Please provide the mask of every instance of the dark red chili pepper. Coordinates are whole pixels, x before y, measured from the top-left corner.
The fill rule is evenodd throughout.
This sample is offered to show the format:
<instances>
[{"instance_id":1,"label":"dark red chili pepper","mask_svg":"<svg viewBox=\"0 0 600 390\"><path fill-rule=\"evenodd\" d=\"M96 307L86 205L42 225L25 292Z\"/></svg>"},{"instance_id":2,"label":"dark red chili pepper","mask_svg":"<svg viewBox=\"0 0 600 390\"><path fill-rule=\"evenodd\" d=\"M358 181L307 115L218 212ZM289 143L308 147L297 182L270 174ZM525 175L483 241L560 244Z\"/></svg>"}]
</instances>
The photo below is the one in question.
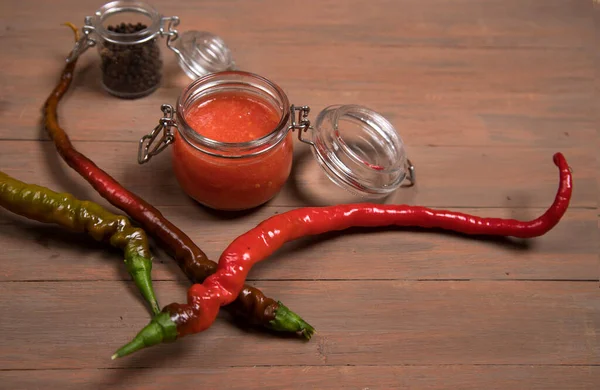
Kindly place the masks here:
<instances>
[{"instance_id":1,"label":"dark red chili pepper","mask_svg":"<svg viewBox=\"0 0 600 390\"><path fill-rule=\"evenodd\" d=\"M114 214L95 203L88 201L82 201L67 193L58 193L44 187L32 184L26 184L0 171L0 206L14 213L40 222L56 224L71 231L80 232L85 232L96 240L109 242L112 246L124 250L124 261L127 269L139 290L150 305L153 314L158 314L160 310L152 285L151 274L152 262L146 235L142 229L133 227L126 217Z\"/></svg>"},{"instance_id":2,"label":"dark red chili pepper","mask_svg":"<svg viewBox=\"0 0 600 390\"><path fill-rule=\"evenodd\" d=\"M90 183L97 192L114 206L124 211L141 226L149 235L153 236L164 249L173 256L180 268L193 283L201 283L207 277L216 272L217 266L215 262L209 260L203 251L183 232L167 219L153 206L135 194L129 191L92 161L74 148L66 132L59 125L57 109L59 102L67 91L73 79L77 56L65 64L59 82L45 102L44 111L44 125L64 161ZM229 309L235 314L243 317L249 321L277 331L298 333L308 339L314 334L314 328L280 302L267 297L258 289L245 285ZM79 40L78 30L71 24L67 24L75 31L75 39Z\"/></svg>"},{"instance_id":3,"label":"dark red chili pepper","mask_svg":"<svg viewBox=\"0 0 600 390\"><path fill-rule=\"evenodd\" d=\"M203 284L195 284L188 291L188 304L173 303L163 308L162 312L137 334L135 338L115 353L112 359L124 356L142 348L205 330L213 323L220 306L232 301L238 293L251 267L269 256L286 242L306 236L342 230L352 227L411 226L427 228L439 228L471 235L508 236L530 238L545 234L558 223L567 210L572 195L572 179L569 167L562 154L554 154L554 163L559 167L560 185L552 205L542 216L530 221L520 221L512 219L487 218L446 210L436 210L424 207L403 205L351 204L326 207L315 207L301 208L271 217L233 241L221 255L217 272L206 279Z\"/></svg>"}]
</instances>

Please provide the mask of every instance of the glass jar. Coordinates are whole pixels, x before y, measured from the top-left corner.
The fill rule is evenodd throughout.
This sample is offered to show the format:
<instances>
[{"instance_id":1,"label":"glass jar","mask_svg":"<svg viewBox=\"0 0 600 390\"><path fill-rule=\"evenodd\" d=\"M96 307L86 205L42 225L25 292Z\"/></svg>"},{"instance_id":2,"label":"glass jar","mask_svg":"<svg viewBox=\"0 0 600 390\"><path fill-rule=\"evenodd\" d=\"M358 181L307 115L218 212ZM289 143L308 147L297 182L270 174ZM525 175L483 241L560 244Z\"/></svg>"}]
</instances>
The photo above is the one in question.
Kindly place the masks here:
<instances>
[{"instance_id":1,"label":"glass jar","mask_svg":"<svg viewBox=\"0 0 600 390\"><path fill-rule=\"evenodd\" d=\"M132 99L147 96L156 90L162 82L163 60L158 39L166 36L166 44L177 56L178 63L185 73L193 79L212 72L234 69L234 64L230 52L220 37L208 32L198 31L188 31L180 36L175 27L181 22L177 16L164 17L153 7L143 2L127 0L117 0L105 4L97 10L93 16L86 16L82 35L67 59L68 62L74 60L90 47L96 46L101 60L102 86L107 92L116 97Z\"/></svg>"},{"instance_id":2,"label":"glass jar","mask_svg":"<svg viewBox=\"0 0 600 390\"><path fill-rule=\"evenodd\" d=\"M288 130L289 103L286 96L280 88L263 78L239 72L229 72L222 74L211 74L195 81L184 90L177 104L176 114L177 132L173 133L172 165L175 176L185 192L201 204L215 209L228 210L241 210L256 207L270 200L286 182L291 171L293 148L293 140ZM231 139L215 140L206 136L191 125L194 109L223 96L228 99L235 96L239 100L228 104L223 108L212 107L210 114L219 115L212 110L218 109L227 114L227 110L235 109L238 115L229 122L237 131L241 124L246 132L256 132L263 136L251 138L242 142L223 142ZM258 101L263 107L255 106Z\"/></svg>"},{"instance_id":3,"label":"glass jar","mask_svg":"<svg viewBox=\"0 0 600 390\"><path fill-rule=\"evenodd\" d=\"M173 169L179 184L186 193L201 204L218 210L243 210L256 207L270 200L281 190L291 172L293 151L292 132L296 131L300 141L311 146L314 157L329 179L340 187L354 194L371 198L385 197L407 182L412 185L415 179L414 168L406 155L403 141L391 123L378 113L360 105L341 105L328 107L318 114L313 128L308 117L311 108L291 106L285 92L272 81L256 74L240 71L225 71L206 75L194 81L184 89L178 100L175 108L167 104L162 105L163 116L153 131L140 139L138 151L138 163L144 164L171 144ZM277 115L276 119L265 125L266 111L255 111L246 117L231 109L209 111L207 102L236 95L240 99L248 98L263 105ZM221 134L211 130L220 120L219 127L233 133L232 137L239 137L241 133L263 126L268 126L267 131L255 131L259 135L244 142L230 142L213 139ZM198 106L208 110L201 120L190 119ZM216 134L212 139L206 133ZM244 123L243 131L238 123Z\"/></svg>"}]
</instances>

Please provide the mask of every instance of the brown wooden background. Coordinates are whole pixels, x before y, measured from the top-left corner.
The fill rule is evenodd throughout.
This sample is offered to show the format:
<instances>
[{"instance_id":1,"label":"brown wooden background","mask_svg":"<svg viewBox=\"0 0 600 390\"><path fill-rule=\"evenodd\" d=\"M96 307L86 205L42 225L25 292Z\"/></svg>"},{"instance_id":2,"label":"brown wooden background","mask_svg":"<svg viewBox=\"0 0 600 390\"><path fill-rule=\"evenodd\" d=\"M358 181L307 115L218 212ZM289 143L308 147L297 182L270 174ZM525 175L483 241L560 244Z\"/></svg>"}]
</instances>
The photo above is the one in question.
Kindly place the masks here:
<instances>
[{"instance_id":1,"label":"brown wooden background","mask_svg":"<svg viewBox=\"0 0 600 390\"><path fill-rule=\"evenodd\" d=\"M83 236L71 235L51 226L32 223L0 209L0 389L244 389L333 388L372 389L600 389L599 203L598 123L599 11L590 0L511 0L187 1L153 2L164 15L178 15L182 20L179 30L200 29L220 34L231 48L240 68L266 76L284 87L293 103L311 105L313 116L328 104L359 103L381 112L398 128L418 171L418 186L398 191L388 202L417 204L501 217L535 218L552 202L559 179L551 154L563 151L574 171L574 193L570 210L556 229L526 245L468 239L448 234L397 230L355 231L293 242L251 272L250 283L284 302L316 327L319 333L308 343L239 327L223 316L208 331L113 362L109 356L149 320L117 253ZM98 54L92 49L81 59L73 88L60 108L61 120L77 147L135 192L155 204L198 243L214 260L231 240L266 217L299 206L351 201L324 179L305 145L298 143L293 179L276 199L254 213L231 218L204 210L182 194L171 173L168 152L141 167L136 162L137 140L157 123L161 103L173 103L187 81L166 49L167 74L164 86L150 97L130 102L109 97L99 87ZM63 0L53 2L24 0L0 3L0 169L19 179L106 203L61 160L39 125L41 105L54 85L73 40L64 20L82 24L103 2ZM154 280L161 304L184 300L188 283L169 257L155 248Z\"/></svg>"}]
</instances>

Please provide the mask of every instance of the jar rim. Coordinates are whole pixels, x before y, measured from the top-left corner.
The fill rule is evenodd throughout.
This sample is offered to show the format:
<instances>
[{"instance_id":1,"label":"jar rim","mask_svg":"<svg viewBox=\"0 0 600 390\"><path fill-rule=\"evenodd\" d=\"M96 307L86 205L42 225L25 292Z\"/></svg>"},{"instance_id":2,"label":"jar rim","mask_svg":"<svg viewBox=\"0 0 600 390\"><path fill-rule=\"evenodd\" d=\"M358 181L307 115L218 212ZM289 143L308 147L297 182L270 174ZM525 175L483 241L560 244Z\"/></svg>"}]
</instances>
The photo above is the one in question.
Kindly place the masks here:
<instances>
[{"instance_id":1,"label":"jar rim","mask_svg":"<svg viewBox=\"0 0 600 390\"><path fill-rule=\"evenodd\" d=\"M148 41L156 37L160 32L162 16L152 5L139 1L132 1L116 0L107 3L102 6L96 11L93 24L95 32L99 35L106 41L116 44L136 44ZM104 21L113 15L126 12L142 14L148 17L151 22L147 27L134 33L124 34L111 31L104 26Z\"/></svg>"},{"instance_id":2,"label":"jar rim","mask_svg":"<svg viewBox=\"0 0 600 390\"><path fill-rule=\"evenodd\" d=\"M181 93L177 100L176 109L177 120L180 125L176 128L185 141L196 149L207 154L219 157L232 158L239 158L255 156L269 151L283 140L289 131L288 123L290 118L289 103L287 95L277 84L262 76L246 71L230 70L207 74L191 82ZM235 85L237 89L257 90L267 94L276 100L281 110L281 114L278 124L267 134L254 140L242 142L225 142L214 140L202 135L190 126L185 117L185 109L205 95L195 96L198 92L219 89L227 85L231 86ZM270 104L266 98L262 101Z\"/></svg>"},{"instance_id":3,"label":"jar rim","mask_svg":"<svg viewBox=\"0 0 600 390\"><path fill-rule=\"evenodd\" d=\"M340 187L356 195L371 197L380 197L385 196L396 190L407 177L412 182L411 166L408 162L403 140L391 123L379 113L361 105L349 104L351 105L334 105L326 107L317 117L313 138L314 147L312 151L320 166L331 181ZM346 138L349 134L345 131L340 129L340 120L349 120L357 123L357 133L373 150L369 154L375 153L381 157L382 163L373 164L368 158L359 156L354 148L350 146Z\"/></svg>"},{"instance_id":4,"label":"jar rim","mask_svg":"<svg viewBox=\"0 0 600 390\"><path fill-rule=\"evenodd\" d=\"M405 168L404 159L404 149L402 137L396 131L393 125L384 117L379 113L360 105L352 104L346 105L333 105L325 108L333 111L331 120L337 144L351 160L357 163L365 166L369 169L381 173L391 173ZM344 138L344 134L339 130L339 123L344 118L352 118L363 122L363 126L376 129L382 138L394 145L394 150L396 157L392 162L384 165L375 165L357 155L357 153L349 146Z\"/></svg>"}]
</instances>

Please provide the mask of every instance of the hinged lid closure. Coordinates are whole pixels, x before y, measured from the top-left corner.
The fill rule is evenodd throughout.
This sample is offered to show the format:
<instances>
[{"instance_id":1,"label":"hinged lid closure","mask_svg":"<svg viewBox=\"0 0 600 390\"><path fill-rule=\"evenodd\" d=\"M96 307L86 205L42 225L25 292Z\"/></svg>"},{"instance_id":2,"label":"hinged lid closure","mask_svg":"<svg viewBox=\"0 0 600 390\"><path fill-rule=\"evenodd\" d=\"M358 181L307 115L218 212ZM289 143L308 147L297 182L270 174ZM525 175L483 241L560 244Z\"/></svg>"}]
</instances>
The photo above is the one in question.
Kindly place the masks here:
<instances>
[{"instance_id":1,"label":"hinged lid closure","mask_svg":"<svg viewBox=\"0 0 600 390\"><path fill-rule=\"evenodd\" d=\"M401 186L406 179L411 186L414 182L414 168L406 154L404 143L394 127L385 117L365 107L357 105L338 105L328 107L320 112L315 122L312 138L314 155L330 180L339 186L357 195L377 198L386 196Z\"/></svg>"},{"instance_id":2,"label":"hinged lid closure","mask_svg":"<svg viewBox=\"0 0 600 390\"><path fill-rule=\"evenodd\" d=\"M182 35L175 39L169 47L177 54L179 65L188 76L192 79L196 79L207 74L234 69L234 62L230 51L223 40L219 37L209 32L201 31L186 31Z\"/></svg>"}]
</instances>

